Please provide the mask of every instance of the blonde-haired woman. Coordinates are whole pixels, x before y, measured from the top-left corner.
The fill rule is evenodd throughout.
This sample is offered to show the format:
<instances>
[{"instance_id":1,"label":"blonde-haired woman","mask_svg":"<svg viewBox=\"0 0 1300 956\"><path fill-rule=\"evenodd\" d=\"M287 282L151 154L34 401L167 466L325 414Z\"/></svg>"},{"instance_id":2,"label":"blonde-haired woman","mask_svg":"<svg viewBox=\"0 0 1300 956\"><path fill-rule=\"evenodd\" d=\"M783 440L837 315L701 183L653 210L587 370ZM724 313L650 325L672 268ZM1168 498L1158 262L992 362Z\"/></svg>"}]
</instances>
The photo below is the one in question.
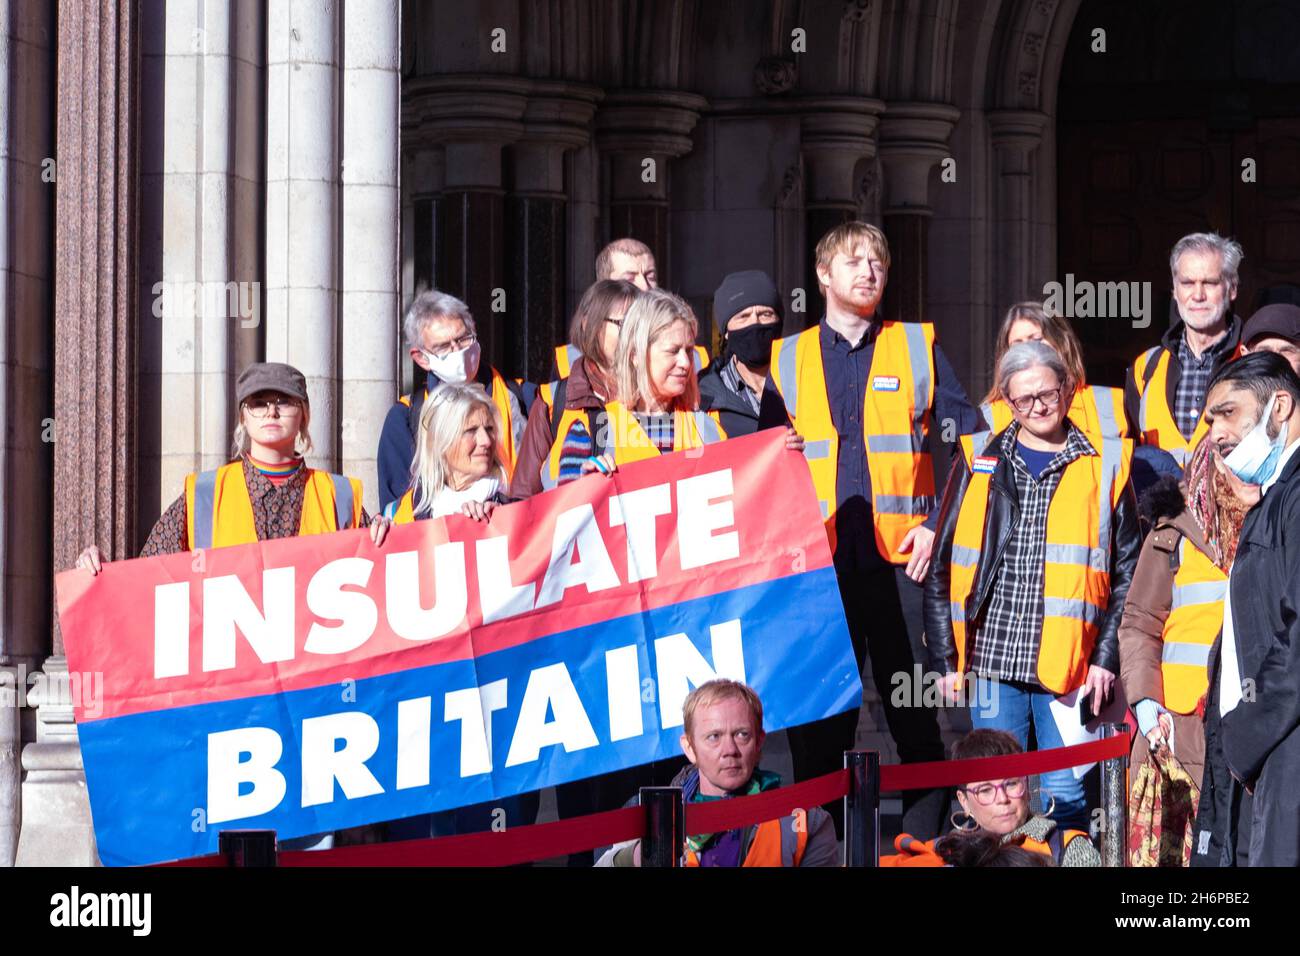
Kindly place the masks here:
<instances>
[{"instance_id":1,"label":"blonde-haired woman","mask_svg":"<svg viewBox=\"0 0 1300 956\"><path fill-rule=\"evenodd\" d=\"M638 295L624 317L615 352L614 369L617 399L606 404L604 428L597 428L596 453L583 463L581 474L599 471L609 476L621 465L664 454L694 448L726 439L717 413L699 410L699 392L693 358L698 322L690 306L678 296L658 288ZM802 439L790 432L787 446L802 451ZM560 434L565 434L567 427L562 419Z\"/></svg>"},{"instance_id":2,"label":"blonde-haired woman","mask_svg":"<svg viewBox=\"0 0 1300 956\"><path fill-rule=\"evenodd\" d=\"M503 458L501 416L497 407L481 385L444 383L431 392L421 411L410 486L404 494L385 508L384 521L400 525L428 518L464 515L479 521L489 520L495 508L506 501L507 472ZM504 810L508 828L533 823L539 806L539 793L533 792L466 807L386 822L387 840L398 841L489 830L499 816L495 810ZM378 539L382 545L387 530Z\"/></svg>"},{"instance_id":3,"label":"blonde-haired woman","mask_svg":"<svg viewBox=\"0 0 1300 956\"><path fill-rule=\"evenodd\" d=\"M156 522L139 556L148 557L369 526L373 539L382 539L383 523L373 526L362 506L362 485L359 480L307 467L303 457L312 448L309 431L310 411L305 378L296 368L282 363L256 363L246 367L237 380L238 424L234 431L231 462L216 469L187 475L183 492ZM76 566L96 574L102 569L102 553L93 543L80 554Z\"/></svg>"},{"instance_id":4,"label":"blonde-haired woman","mask_svg":"<svg viewBox=\"0 0 1300 956\"><path fill-rule=\"evenodd\" d=\"M184 491L156 522L139 557L150 557L369 526L372 542L382 543L388 522L378 518L373 524L362 507L362 484L359 480L307 467L303 457L312 447L309 431L310 409L305 378L299 370L284 363L254 363L243 370L235 383L239 419L233 435L232 462L211 471L190 474L185 478ZM372 828L360 827L334 833L316 834L281 842L283 848L324 850L340 843L371 842ZM93 543L82 552L75 565L97 575L102 568L102 553Z\"/></svg>"},{"instance_id":5,"label":"blonde-haired woman","mask_svg":"<svg viewBox=\"0 0 1300 956\"><path fill-rule=\"evenodd\" d=\"M418 519L463 514L477 520L487 520L496 506L508 500L505 494L507 478L501 443L502 430L500 414L485 390L477 384L456 384L444 383L431 393L421 412L410 486L403 496L385 508L385 516L399 525Z\"/></svg>"}]
</instances>

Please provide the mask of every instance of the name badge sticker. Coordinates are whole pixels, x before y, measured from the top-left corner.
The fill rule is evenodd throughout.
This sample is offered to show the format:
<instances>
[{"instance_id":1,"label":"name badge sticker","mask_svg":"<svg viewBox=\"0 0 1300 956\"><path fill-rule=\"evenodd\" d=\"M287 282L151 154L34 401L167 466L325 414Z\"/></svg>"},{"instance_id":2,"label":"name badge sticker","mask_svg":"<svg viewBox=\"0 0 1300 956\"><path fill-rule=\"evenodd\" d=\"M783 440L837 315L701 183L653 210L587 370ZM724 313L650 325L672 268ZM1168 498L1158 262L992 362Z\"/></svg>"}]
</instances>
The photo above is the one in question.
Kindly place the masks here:
<instances>
[{"instance_id":1,"label":"name badge sticker","mask_svg":"<svg viewBox=\"0 0 1300 956\"><path fill-rule=\"evenodd\" d=\"M998 461L998 458L994 456L976 456L973 460L973 472L990 474L995 473Z\"/></svg>"},{"instance_id":2,"label":"name badge sticker","mask_svg":"<svg viewBox=\"0 0 1300 956\"><path fill-rule=\"evenodd\" d=\"M900 385L900 381L899 377L893 376L874 376L872 383L872 388L876 391L887 391L894 392L899 390Z\"/></svg>"}]
</instances>

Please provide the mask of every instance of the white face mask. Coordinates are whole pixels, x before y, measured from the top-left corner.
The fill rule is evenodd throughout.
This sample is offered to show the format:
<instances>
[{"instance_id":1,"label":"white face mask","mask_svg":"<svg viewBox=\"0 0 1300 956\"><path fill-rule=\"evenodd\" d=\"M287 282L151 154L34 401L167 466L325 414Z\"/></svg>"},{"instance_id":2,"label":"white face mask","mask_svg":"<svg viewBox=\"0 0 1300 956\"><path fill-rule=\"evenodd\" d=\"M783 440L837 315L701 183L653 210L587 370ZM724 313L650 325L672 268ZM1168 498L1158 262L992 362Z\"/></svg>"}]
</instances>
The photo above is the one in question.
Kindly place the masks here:
<instances>
[{"instance_id":1,"label":"white face mask","mask_svg":"<svg viewBox=\"0 0 1300 956\"><path fill-rule=\"evenodd\" d=\"M461 384L474 379L478 371L481 352L481 345L476 341L464 349L453 352L441 359L426 350L422 352L429 363L429 369L443 382Z\"/></svg>"},{"instance_id":2,"label":"white face mask","mask_svg":"<svg viewBox=\"0 0 1300 956\"><path fill-rule=\"evenodd\" d=\"M1276 438L1268 438L1267 426L1277 398L1275 394L1270 400L1257 424L1224 460L1224 464L1240 479L1247 484L1262 485L1273 477L1285 446L1287 430L1279 428Z\"/></svg>"}]
</instances>

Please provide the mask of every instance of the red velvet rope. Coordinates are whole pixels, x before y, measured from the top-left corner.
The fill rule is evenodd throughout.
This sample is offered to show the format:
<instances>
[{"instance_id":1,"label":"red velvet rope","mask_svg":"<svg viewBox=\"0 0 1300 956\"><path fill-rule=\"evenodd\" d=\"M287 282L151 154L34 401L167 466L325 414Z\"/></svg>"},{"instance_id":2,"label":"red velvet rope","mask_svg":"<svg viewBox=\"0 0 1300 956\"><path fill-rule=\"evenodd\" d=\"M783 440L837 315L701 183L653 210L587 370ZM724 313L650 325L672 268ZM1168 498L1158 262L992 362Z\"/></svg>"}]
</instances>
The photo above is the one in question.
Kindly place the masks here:
<instances>
[{"instance_id":1,"label":"red velvet rope","mask_svg":"<svg viewBox=\"0 0 1300 956\"><path fill-rule=\"evenodd\" d=\"M1126 733L1112 737L1068 747L1022 753L1008 756L881 766L881 788L883 792L956 786L977 781L1036 774L1098 762L1128 754L1132 743Z\"/></svg>"},{"instance_id":2,"label":"red velvet rope","mask_svg":"<svg viewBox=\"0 0 1300 956\"><path fill-rule=\"evenodd\" d=\"M314 851L283 851L278 854L278 865L288 867L351 866L508 866L581 852L644 836L644 813L638 806L591 815L499 831ZM975 781L1043 773L1126 755L1130 748L1130 736L1123 734L1083 744L1000 757L881 766L881 792L948 787ZM796 809L818 806L846 796L849 785L849 771L841 770L788 787L782 787L755 795L686 806L687 833L714 833L780 818ZM216 854L159 865L177 867L222 867L228 864L223 856Z\"/></svg>"}]
</instances>

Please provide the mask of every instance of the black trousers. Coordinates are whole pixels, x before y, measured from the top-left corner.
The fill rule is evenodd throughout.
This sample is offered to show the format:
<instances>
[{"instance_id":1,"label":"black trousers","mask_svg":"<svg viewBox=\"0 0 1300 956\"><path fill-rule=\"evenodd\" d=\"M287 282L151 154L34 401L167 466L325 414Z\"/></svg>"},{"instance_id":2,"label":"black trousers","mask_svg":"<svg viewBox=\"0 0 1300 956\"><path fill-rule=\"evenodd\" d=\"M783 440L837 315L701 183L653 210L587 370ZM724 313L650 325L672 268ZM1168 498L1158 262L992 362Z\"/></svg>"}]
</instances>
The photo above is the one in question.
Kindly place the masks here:
<instances>
[{"instance_id":1,"label":"black trousers","mask_svg":"<svg viewBox=\"0 0 1300 956\"><path fill-rule=\"evenodd\" d=\"M906 577L902 568L887 566L878 570L839 573L839 588L859 671L869 656L875 683L883 700L887 725L903 763L944 760L946 756L936 714L933 708L894 704L893 675L901 673L912 681L914 664L926 662L922 646L922 592L920 586ZM829 773L843 767L843 751L854 749L859 713L858 709L787 730L796 781L802 781ZM904 830L921 840L932 839L941 832L951 798L947 788L906 791L902 794ZM843 808L841 800L824 806L834 819L837 835L843 836Z\"/></svg>"}]
</instances>

